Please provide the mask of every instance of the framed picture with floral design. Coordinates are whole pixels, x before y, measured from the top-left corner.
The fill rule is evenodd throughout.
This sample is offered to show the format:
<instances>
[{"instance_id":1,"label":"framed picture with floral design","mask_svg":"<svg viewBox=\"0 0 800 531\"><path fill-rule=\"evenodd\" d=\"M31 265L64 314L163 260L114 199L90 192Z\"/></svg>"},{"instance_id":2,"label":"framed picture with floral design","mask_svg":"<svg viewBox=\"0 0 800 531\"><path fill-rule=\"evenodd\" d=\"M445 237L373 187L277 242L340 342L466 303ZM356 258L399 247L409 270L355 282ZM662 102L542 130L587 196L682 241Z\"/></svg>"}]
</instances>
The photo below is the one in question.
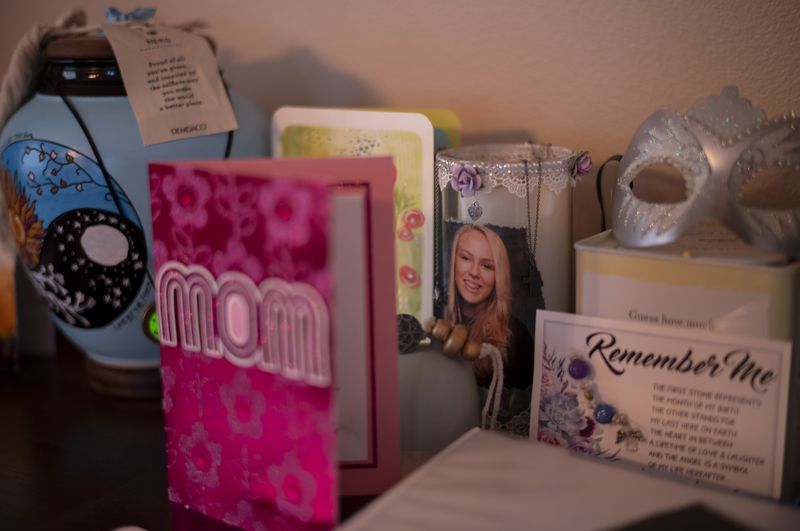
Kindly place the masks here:
<instances>
[{"instance_id":1,"label":"framed picture with floral design","mask_svg":"<svg viewBox=\"0 0 800 531\"><path fill-rule=\"evenodd\" d=\"M394 190L394 229L397 314L409 314L421 321L432 314L434 250L433 208L434 194L433 166L435 143L434 128L429 118L423 113L292 107L282 107L275 112L272 122L272 147L274 157L341 157L392 156L397 174ZM455 136L451 133L436 136L437 142L446 142ZM457 131L457 126L448 130ZM447 118L452 122L454 115Z\"/></svg>"}]
</instances>

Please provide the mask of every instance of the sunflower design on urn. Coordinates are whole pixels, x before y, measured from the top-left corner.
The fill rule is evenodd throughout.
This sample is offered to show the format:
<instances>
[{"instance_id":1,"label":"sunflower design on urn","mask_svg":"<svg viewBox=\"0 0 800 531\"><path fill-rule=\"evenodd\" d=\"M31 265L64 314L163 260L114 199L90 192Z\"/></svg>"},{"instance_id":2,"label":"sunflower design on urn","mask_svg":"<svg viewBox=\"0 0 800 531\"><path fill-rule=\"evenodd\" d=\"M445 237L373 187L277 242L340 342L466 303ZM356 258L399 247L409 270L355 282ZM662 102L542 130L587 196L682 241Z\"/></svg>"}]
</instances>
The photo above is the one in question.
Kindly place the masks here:
<instances>
[{"instance_id":1,"label":"sunflower design on urn","mask_svg":"<svg viewBox=\"0 0 800 531\"><path fill-rule=\"evenodd\" d=\"M32 200L24 190L18 185L16 176L12 176L6 168L2 167L0 171L0 178L5 199L5 205L11 230L15 240L21 260L28 268L38 265L40 251L44 234L43 225L36 213L36 199Z\"/></svg>"}]
</instances>

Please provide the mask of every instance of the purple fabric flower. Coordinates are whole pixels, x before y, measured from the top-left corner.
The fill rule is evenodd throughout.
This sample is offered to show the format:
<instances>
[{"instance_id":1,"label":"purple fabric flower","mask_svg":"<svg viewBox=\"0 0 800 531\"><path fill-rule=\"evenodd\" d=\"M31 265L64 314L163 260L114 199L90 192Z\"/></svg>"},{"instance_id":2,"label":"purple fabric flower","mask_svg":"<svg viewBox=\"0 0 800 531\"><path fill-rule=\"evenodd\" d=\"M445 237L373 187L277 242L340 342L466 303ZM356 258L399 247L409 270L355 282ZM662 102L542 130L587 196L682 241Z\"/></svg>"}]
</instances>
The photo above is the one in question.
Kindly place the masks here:
<instances>
[{"instance_id":1,"label":"purple fabric flower","mask_svg":"<svg viewBox=\"0 0 800 531\"><path fill-rule=\"evenodd\" d=\"M593 162L589 153L584 151L580 153L572 159L570 166L570 172L573 177L581 176L587 174L591 170Z\"/></svg>"},{"instance_id":2,"label":"purple fabric flower","mask_svg":"<svg viewBox=\"0 0 800 531\"><path fill-rule=\"evenodd\" d=\"M454 190L460 193L462 197L470 197L474 196L476 191L481 188L482 184L481 178L476 169L472 165L466 164L455 164L452 169L450 184Z\"/></svg>"}]
</instances>

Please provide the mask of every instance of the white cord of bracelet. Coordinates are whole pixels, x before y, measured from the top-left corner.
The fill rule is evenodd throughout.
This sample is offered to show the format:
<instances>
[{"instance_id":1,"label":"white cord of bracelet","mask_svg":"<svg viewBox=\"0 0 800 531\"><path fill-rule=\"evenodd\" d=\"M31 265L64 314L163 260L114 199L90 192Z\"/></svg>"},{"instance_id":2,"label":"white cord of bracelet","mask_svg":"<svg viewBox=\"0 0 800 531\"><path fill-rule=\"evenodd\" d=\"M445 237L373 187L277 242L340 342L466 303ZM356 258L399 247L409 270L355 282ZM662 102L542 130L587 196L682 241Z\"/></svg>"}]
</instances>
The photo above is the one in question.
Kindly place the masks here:
<instances>
[{"instance_id":1,"label":"white cord of bracelet","mask_svg":"<svg viewBox=\"0 0 800 531\"><path fill-rule=\"evenodd\" d=\"M481 428L484 429L494 430L500 409L504 382L504 378L503 374L504 370L502 355L498 349L493 345L489 343L482 343L479 359L489 357L492 362L493 373L487 395L481 415ZM490 409L492 411L489 423L487 425L487 419Z\"/></svg>"}]
</instances>

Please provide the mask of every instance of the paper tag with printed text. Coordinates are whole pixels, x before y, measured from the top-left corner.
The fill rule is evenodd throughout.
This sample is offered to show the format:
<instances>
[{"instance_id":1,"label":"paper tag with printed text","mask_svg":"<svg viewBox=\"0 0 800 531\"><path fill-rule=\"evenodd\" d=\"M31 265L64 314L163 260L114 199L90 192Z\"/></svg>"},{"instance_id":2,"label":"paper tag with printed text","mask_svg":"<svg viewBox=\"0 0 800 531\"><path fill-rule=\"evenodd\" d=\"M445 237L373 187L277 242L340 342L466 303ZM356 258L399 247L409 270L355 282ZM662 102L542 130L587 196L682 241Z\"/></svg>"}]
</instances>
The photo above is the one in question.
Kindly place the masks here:
<instances>
[{"instance_id":1,"label":"paper tag with printed text","mask_svg":"<svg viewBox=\"0 0 800 531\"><path fill-rule=\"evenodd\" d=\"M211 47L204 38L177 29L160 26L131 26L104 24L102 28L108 38L118 62L125 87L137 121L144 145L148 145L235 130L238 126Z\"/></svg>"}]
</instances>

